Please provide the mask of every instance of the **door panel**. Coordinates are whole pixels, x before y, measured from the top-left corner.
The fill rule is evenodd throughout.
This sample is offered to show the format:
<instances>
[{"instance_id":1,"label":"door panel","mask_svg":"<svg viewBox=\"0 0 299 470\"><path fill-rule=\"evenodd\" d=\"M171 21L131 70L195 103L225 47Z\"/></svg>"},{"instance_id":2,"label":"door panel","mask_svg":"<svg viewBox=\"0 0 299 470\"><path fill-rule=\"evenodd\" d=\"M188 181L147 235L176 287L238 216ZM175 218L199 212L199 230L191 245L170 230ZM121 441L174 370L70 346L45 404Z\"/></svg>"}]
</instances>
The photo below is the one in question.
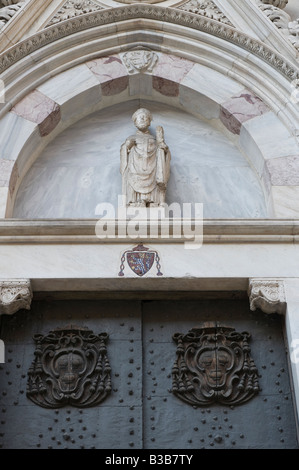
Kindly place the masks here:
<instances>
[{"instance_id":1,"label":"door panel","mask_svg":"<svg viewBox=\"0 0 299 470\"><path fill-rule=\"evenodd\" d=\"M1 336L6 346L6 363L0 366L0 445L4 448L73 448L136 449L261 448L297 448L296 429L282 326L282 317L274 315L265 315L261 312L250 312L247 300L202 300L193 301L34 301L30 312L21 311L12 316L3 316L1 322ZM194 407L184 402L172 393L172 369L176 356L176 345L171 336L176 333L185 333L203 323L216 321L233 328L238 332L248 331L251 335L251 355L258 369L261 392L245 404L238 406L227 406L216 404L203 407ZM112 392L99 406L81 409L67 405L59 409L46 409L33 403L26 396L27 373L34 358L35 344L32 338L36 334L47 334L54 329L68 326L86 327L96 333L105 332L109 334L107 349L111 370Z\"/></svg>"},{"instance_id":2,"label":"door panel","mask_svg":"<svg viewBox=\"0 0 299 470\"><path fill-rule=\"evenodd\" d=\"M145 379L144 393L146 397L144 414L145 418L144 441L145 447L154 449L173 448L189 449L198 448L274 448L297 447L296 432L286 357L280 316L272 315L265 315L261 312L251 313L246 301L222 301L181 302L145 302L143 309L144 333ZM191 328L212 320L233 327L239 332L248 331L251 335L251 353L259 372L259 383L261 390L259 394L241 406L226 406L214 404L206 407L194 407L182 401L171 393L172 382L171 371L176 355L176 345L172 339L173 333L187 333ZM158 384L153 387L153 376ZM163 357L163 367L160 361Z\"/></svg>"},{"instance_id":3,"label":"door panel","mask_svg":"<svg viewBox=\"0 0 299 470\"><path fill-rule=\"evenodd\" d=\"M141 302L91 302L64 301L62 302L34 302L30 312L19 312L12 317L8 316L3 317L1 336L5 341L7 361L0 372L1 390L0 398L1 408L1 434L0 443L3 448L100 448L142 448L142 365L141 324ZM99 406L83 409L78 409L70 406L60 409L46 409L32 403L26 396L27 372L33 360L35 347L32 337L36 333L47 334L51 330L64 327L70 324L90 328L94 333L109 332L109 341L107 347L111 369L112 393Z\"/></svg>"}]
</instances>

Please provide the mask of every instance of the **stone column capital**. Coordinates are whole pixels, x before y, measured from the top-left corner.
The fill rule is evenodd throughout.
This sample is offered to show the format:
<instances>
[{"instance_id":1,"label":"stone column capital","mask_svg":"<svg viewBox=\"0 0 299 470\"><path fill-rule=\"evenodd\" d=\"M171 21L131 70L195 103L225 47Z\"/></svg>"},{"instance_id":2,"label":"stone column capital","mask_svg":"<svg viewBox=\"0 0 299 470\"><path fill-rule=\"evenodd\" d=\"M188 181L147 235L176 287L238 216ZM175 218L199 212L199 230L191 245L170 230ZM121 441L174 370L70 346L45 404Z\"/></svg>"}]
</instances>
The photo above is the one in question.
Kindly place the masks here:
<instances>
[{"instance_id":1,"label":"stone column capital","mask_svg":"<svg viewBox=\"0 0 299 470\"><path fill-rule=\"evenodd\" d=\"M10 315L16 312L21 309L25 309L30 310L32 298L33 297L30 280L26 279L11 279L9 280L0 280L0 314L6 314Z\"/></svg>"},{"instance_id":2,"label":"stone column capital","mask_svg":"<svg viewBox=\"0 0 299 470\"><path fill-rule=\"evenodd\" d=\"M250 304L250 309L254 311L258 308L262 310L264 313L273 314L271 313L285 314L286 308L286 298L285 293L284 282L282 279L262 278L250 278L249 281L249 285L248 292Z\"/></svg>"}]
</instances>

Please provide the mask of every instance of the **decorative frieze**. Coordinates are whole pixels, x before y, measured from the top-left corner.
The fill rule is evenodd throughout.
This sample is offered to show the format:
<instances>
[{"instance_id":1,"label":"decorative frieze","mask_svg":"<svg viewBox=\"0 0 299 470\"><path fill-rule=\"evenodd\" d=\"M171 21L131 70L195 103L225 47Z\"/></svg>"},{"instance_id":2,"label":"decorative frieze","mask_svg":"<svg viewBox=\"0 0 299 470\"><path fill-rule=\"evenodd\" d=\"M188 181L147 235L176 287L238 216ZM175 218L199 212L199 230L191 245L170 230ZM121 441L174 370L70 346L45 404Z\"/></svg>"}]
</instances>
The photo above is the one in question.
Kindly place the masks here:
<instances>
[{"instance_id":1,"label":"decorative frieze","mask_svg":"<svg viewBox=\"0 0 299 470\"><path fill-rule=\"evenodd\" d=\"M228 19L218 7L212 0L188 0L188 1L180 5L178 8L182 10L201 15L228 25L233 26L229 19Z\"/></svg>"},{"instance_id":2,"label":"decorative frieze","mask_svg":"<svg viewBox=\"0 0 299 470\"><path fill-rule=\"evenodd\" d=\"M286 305L286 299L285 295L284 284L282 280L278 279L250 279L248 292L250 304L250 308L253 312L257 309L261 309L265 313L270 314L274 313L283 314L285 313Z\"/></svg>"},{"instance_id":3,"label":"decorative frieze","mask_svg":"<svg viewBox=\"0 0 299 470\"><path fill-rule=\"evenodd\" d=\"M74 0L68 0L60 9L51 20L47 25L47 27L61 22L62 21L67 20L79 16L83 14L90 13L103 9L104 8L91 0L84 0L80 1Z\"/></svg>"},{"instance_id":4,"label":"decorative frieze","mask_svg":"<svg viewBox=\"0 0 299 470\"><path fill-rule=\"evenodd\" d=\"M30 281L26 279L21 279L19 280L8 280L0 281L0 314L7 314L11 315L21 309L25 309L30 310L32 298L32 291Z\"/></svg>"},{"instance_id":5,"label":"decorative frieze","mask_svg":"<svg viewBox=\"0 0 299 470\"><path fill-rule=\"evenodd\" d=\"M120 3L130 4L139 3L144 3L151 4L160 3L166 0L116 0Z\"/></svg>"},{"instance_id":6,"label":"decorative frieze","mask_svg":"<svg viewBox=\"0 0 299 470\"><path fill-rule=\"evenodd\" d=\"M85 31L89 28L94 28L103 25L114 24L117 22L139 18L146 19L153 19L156 21L184 26L189 28L207 33L234 44L255 55L270 65L289 80L291 82L299 77L298 69L292 64L275 53L273 49L262 43L223 23L212 21L208 18L201 15L195 15L185 11L181 11L177 8L164 8L155 5L135 4L136 5L120 7L115 9L106 9L90 14L83 15L80 19L74 18L41 31L31 37L26 39L9 50L9 53L5 52L0 57L0 73L4 72L8 68L23 58L31 54L37 50L60 39L81 31Z\"/></svg>"}]
</instances>

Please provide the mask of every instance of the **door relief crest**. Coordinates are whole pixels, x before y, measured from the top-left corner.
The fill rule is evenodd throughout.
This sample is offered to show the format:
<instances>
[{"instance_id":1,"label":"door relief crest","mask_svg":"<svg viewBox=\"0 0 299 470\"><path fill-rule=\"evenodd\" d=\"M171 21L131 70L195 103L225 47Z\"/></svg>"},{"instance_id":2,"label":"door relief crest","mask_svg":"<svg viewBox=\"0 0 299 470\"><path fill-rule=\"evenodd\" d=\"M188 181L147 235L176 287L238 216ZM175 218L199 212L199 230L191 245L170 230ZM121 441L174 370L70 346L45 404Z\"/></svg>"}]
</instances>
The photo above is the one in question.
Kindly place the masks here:
<instances>
[{"instance_id":1,"label":"door relief crest","mask_svg":"<svg viewBox=\"0 0 299 470\"><path fill-rule=\"evenodd\" d=\"M233 328L221 326L207 326L200 328L192 328L187 334L177 333L172 337L177 344L177 357L172 370L173 383L172 392L182 400L193 406L201 406L210 405L216 402L225 405L239 405L245 403L258 393L259 389L257 368L250 354L249 340L251 335L246 332L239 333Z\"/></svg>"},{"instance_id":2,"label":"door relief crest","mask_svg":"<svg viewBox=\"0 0 299 470\"><path fill-rule=\"evenodd\" d=\"M27 397L37 405L47 408L57 408L69 405L81 408L95 406L102 402L111 391L110 374L111 370L108 359L106 345L108 338L108 333L94 334L90 329L71 327L52 330L46 335L36 334L34 338L36 345L35 358L28 372Z\"/></svg>"}]
</instances>

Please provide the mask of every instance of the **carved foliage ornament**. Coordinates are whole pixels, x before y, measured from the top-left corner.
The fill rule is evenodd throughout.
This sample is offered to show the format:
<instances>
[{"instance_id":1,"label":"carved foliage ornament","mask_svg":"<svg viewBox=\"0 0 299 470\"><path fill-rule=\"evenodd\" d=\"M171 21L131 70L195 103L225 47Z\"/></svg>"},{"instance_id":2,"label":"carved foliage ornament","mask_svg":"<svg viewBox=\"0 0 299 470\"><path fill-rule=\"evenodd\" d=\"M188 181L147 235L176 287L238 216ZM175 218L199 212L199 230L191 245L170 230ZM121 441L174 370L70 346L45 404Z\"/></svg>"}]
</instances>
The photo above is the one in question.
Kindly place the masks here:
<instances>
[{"instance_id":1,"label":"carved foliage ornament","mask_svg":"<svg viewBox=\"0 0 299 470\"><path fill-rule=\"evenodd\" d=\"M32 298L33 294L32 293L31 284L29 280L23 279L21 280L12 280L0 281L0 314L13 314L19 310L22 309L30 310Z\"/></svg>"},{"instance_id":2,"label":"carved foliage ornament","mask_svg":"<svg viewBox=\"0 0 299 470\"><path fill-rule=\"evenodd\" d=\"M288 4L288 0L261 0L261 2L265 4L269 4L282 9Z\"/></svg>"},{"instance_id":3,"label":"carved foliage ornament","mask_svg":"<svg viewBox=\"0 0 299 470\"><path fill-rule=\"evenodd\" d=\"M197 14L202 15L206 17L220 22L230 26L233 26L229 20L217 6L213 1L209 0L188 0L188 1L180 5L178 8L182 10Z\"/></svg>"},{"instance_id":4,"label":"carved foliage ornament","mask_svg":"<svg viewBox=\"0 0 299 470\"><path fill-rule=\"evenodd\" d=\"M262 310L265 313L271 314L273 313L284 314L286 309L286 300L284 288L284 284L282 280L277 280L273 279L269 280L265 279L250 279L248 292L249 296L250 305L250 309L254 311L258 308Z\"/></svg>"},{"instance_id":5,"label":"carved foliage ornament","mask_svg":"<svg viewBox=\"0 0 299 470\"><path fill-rule=\"evenodd\" d=\"M84 328L76 328L71 326L63 329L55 329L45 336L40 334L33 336L36 343L35 358L28 372L27 397L36 404L46 408L57 408L69 405L82 408L94 406L102 402L111 391L110 367L107 355L106 344L109 338L107 333L94 334L91 330Z\"/></svg>"},{"instance_id":6,"label":"carved foliage ornament","mask_svg":"<svg viewBox=\"0 0 299 470\"><path fill-rule=\"evenodd\" d=\"M1 0L0 3L0 29L5 26L8 21L20 10L25 3L25 0L21 1L17 0Z\"/></svg>"},{"instance_id":7,"label":"carved foliage ornament","mask_svg":"<svg viewBox=\"0 0 299 470\"><path fill-rule=\"evenodd\" d=\"M221 326L205 326L201 328L193 328L187 334L177 333L172 337L177 344L177 358L172 370L173 383L172 391L177 397L193 406L206 406L215 403L226 405L239 405L251 399L259 390L257 371L255 364L251 357L249 344L250 334L246 332L239 333L233 328Z\"/></svg>"},{"instance_id":8,"label":"carved foliage ornament","mask_svg":"<svg viewBox=\"0 0 299 470\"><path fill-rule=\"evenodd\" d=\"M78 16L83 14L90 13L103 9L104 8L90 0L83 0L79 1L75 0L68 0L55 15L47 25L47 27Z\"/></svg>"},{"instance_id":9,"label":"carved foliage ornament","mask_svg":"<svg viewBox=\"0 0 299 470\"><path fill-rule=\"evenodd\" d=\"M0 55L0 73L2 73L18 61L39 49L45 46L70 35L85 30L99 26L111 24L115 25L117 22L139 17L181 25L216 36L237 45L249 52L254 54L262 60L269 64L285 77L291 82L299 77L297 68L290 62L277 55L273 49L262 43L253 39L239 31L229 28L225 24L218 22L217 27L210 23L209 19L200 15L194 19L194 15L190 16L188 12L176 10L172 8L164 9L155 5L149 5L135 4L133 8L126 6L117 8L112 10L108 8L82 17L81 21L70 20L68 24L62 24L60 28L53 27L48 29L46 34L43 30L13 46L7 51Z\"/></svg>"},{"instance_id":10,"label":"carved foliage ornament","mask_svg":"<svg viewBox=\"0 0 299 470\"><path fill-rule=\"evenodd\" d=\"M291 18L289 14L282 10L287 5L288 1L286 0L256 0L259 7L269 19L281 32L292 44L299 52L299 18L293 21L292 22Z\"/></svg>"}]
</instances>

